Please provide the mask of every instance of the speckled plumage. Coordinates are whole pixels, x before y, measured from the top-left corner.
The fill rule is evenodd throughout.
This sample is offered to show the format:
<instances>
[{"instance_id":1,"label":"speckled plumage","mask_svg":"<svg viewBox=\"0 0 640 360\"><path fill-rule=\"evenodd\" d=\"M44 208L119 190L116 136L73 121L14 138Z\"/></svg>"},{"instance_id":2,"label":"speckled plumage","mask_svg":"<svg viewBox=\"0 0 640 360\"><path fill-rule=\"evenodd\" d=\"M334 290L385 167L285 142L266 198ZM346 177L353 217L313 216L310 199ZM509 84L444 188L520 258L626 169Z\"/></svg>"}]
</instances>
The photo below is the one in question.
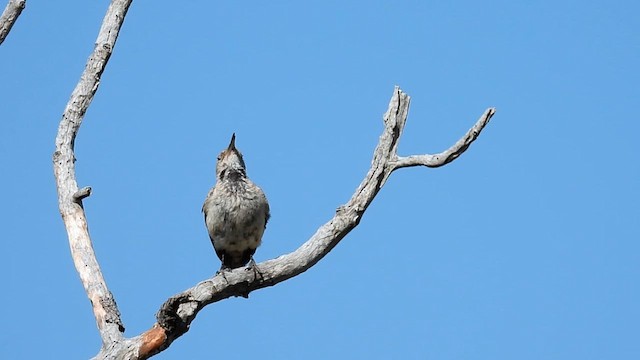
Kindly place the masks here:
<instances>
[{"instance_id":1,"label":"speckled plumage","mask_svg":"<svg viewBox=\"0 0 640 360\"><path fill-rule=\"evenodd\" d=\"M234 133L227 149L223 150L218 157L216 168L216 184L209 192L202 208L208 232L216 253L222 262L221 269L231 269L243 266L251 261L256 250L260 243L268 220L270 216L269 205L264 192L247 177L245 166L242 155L235 147L235 135Z\"/></svg>"}]
</instances>

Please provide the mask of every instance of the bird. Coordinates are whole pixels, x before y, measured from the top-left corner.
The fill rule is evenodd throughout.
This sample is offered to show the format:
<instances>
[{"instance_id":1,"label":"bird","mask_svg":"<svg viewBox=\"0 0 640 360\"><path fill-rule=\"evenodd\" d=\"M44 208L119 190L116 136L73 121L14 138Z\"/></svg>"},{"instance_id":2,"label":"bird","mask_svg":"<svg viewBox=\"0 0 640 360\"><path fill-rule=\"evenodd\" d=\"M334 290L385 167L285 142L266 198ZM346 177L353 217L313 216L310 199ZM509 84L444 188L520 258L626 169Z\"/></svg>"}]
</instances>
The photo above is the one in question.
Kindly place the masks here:
<instances>
[{"instance_id":1,"label":"bird","mask_svg":"<svg viewBox=\"0 0 640 360\"><path fill-rule=\"evenodd\" d=\"M209 191L202 207L206 227L216 254L222 263L219 272L229 271L249 264L248 268L252 268L258 273L253 256L261 243L263 234L270 216L269 204L264 191L248 178L242 153L235 146L235 133L233 133L229 146L218 155L216 166L216 183Z\"/></svg>"}]
</instances>

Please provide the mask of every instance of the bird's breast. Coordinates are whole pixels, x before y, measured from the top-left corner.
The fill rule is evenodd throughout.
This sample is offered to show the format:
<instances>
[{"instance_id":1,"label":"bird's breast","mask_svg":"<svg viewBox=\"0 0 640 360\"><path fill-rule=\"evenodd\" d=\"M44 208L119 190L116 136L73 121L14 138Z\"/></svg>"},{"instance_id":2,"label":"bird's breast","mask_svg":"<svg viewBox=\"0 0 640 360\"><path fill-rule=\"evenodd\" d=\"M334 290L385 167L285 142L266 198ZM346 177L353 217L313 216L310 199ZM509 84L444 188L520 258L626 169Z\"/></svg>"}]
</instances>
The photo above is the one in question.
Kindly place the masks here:
<instances>
[{"instance_id":1,"label":"bird's breast","mask_svg":"<svg viewBox=\"0 0 640 360\"><path fill-rule=\"evenodd\" d=\"M268 207L264 195L259 188L255 191L240 187L225 187L215 188L207 198L203 207L206 223L210 237L216 249L227 251L243 251L249 248L255 249L260 245L266 222L266 214Z\"/></svg>"}]
</instances>

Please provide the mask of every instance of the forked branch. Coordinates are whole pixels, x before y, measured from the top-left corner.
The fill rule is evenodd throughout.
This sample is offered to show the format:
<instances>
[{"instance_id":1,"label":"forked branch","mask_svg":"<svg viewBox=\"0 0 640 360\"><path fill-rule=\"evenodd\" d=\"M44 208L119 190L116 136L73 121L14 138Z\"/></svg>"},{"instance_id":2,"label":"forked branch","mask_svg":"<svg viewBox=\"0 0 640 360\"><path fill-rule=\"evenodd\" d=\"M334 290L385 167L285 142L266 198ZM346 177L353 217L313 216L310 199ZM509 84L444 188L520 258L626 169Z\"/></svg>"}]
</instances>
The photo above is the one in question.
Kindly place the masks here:
<instances>
[{"instance_id":1,"label":"forked branch","mask_svg":"<svg viewBox=\"0 0 640 360\"><path fill-rule=\"evenodd\" d=\"M387 111L384 116L384 129L374 153L371 168L354 194L346 204L338 208L333 218L319 228L313 236L294 252L258 264L262 277L256 278L253 272L241 268L226 274L226 279L219 275L204 281L189 289L168 299L157 314L157 323L144 334L131 340L140 343L140 358L146 358L167 348L171 342L186 332L200 310L209 304L234 296L247 296L251 292L258 289L271 286L296 276L309 269L332 250L351 230L357 226L367 208L393 171L403 167L419 165L432 166L440 166L452 161L464 152L487 124L495 112L493 108L488 109L469 132L448 150L436 155L420 155L403 158L397 156L398 143L406 122L409 108L410 97L396 86Z\"/></svg>"},{"instance_id":2,"label":"forked branch","mask_svg":"<svg viewBox=\"0 0 640 360\"><path fill-rule=\"evenodd\" d=\"M9 2L5 8L5 9L0 17L0 44L2 44L26 5L26 0L9 0Z\"/></svg>"},{"instance_id":3,"label":"forked branch","mask_svg":"<svg viewBox=\"0 0 640 360\"><path fill-rule=\"evenodd\" d=\"M319 228L314 235L295 251L257 265L262 276L257 278L254 273L241 268L201 282L189 289L168 299L161 307L157 314L157 321L147 332L132 338L123 338L124 328L115 301L104 280L92 246L82 202L92 192L90 187L79 188L75 176L75 165L74 142L84 116L97 90L101 76L112 52L131 0L112 0L99 33L95 48L78 83L66 107L59 126L53 162L58 192L59 208L68 233L72 257L88 297L91 301L103 344L96 359L146 359L167 348L177 338L186 333L199 311L209 304L234 296L247 296L254 290L275 285L306 271L326 255L354 228L358 225L364 213L392 172L403 167L422 165L433 167L445 165L460 156L478 136L496 111L489 108L469 132L448 150L436 155L417 155L406 157L398 157L397 148L408 114L410 98L396 86L384 119L384 129L375 150L370 170L349 201L344 205L338 208L333 218Z\"/></svg>"}]
</instances>

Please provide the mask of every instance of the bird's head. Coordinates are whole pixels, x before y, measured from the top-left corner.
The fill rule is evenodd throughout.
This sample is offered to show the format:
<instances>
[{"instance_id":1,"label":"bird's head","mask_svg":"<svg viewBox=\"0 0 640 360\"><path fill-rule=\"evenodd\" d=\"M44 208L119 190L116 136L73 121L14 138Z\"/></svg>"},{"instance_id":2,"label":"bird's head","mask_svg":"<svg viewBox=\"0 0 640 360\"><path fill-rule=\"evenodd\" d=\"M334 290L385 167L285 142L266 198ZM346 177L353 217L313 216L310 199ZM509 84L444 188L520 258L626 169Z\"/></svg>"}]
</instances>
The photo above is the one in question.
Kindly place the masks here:
<instances>
[{"instance_id":1,"label":"bird's head","mask_svg":"<svg viewBox=\"0 0 640 360\"><path fill-rule=\"evenodd\" d=\"M233 133L230 143L227 149L223 150L219 155L217 159L216 172L218 180L237 180L246 177L246 173L245 164L241 153L235 146L235 133Z\"/></svg>"}]
</instances>

